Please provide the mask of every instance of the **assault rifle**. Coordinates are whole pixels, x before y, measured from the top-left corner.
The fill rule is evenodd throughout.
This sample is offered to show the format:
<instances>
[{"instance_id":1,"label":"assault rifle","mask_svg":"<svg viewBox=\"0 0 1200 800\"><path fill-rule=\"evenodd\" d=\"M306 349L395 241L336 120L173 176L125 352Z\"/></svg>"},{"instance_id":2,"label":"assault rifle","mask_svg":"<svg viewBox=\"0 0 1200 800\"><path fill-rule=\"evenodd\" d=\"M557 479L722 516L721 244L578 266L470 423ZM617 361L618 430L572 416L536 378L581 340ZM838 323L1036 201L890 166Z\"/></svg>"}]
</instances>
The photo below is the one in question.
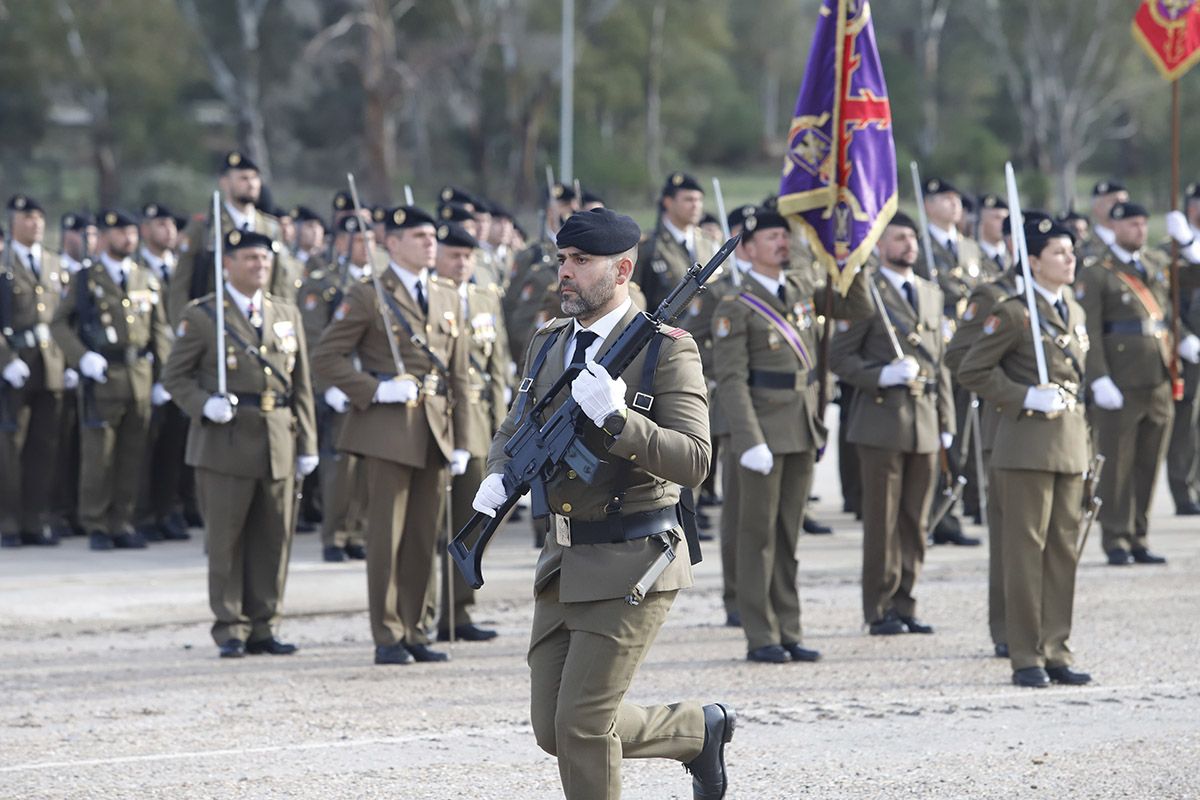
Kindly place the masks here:
<instances>
[{"instance_id":1,"label":"assault rifle","mask_svg":"<svg viewBox=\"0 0 1200 800\"><path fill-rule=\"evenodd\" d=\"M508 496L492 517L477 511L447 546L450 554L467 583L477 590L483 585L481 565L485 548L509 511L526 492L531 492L531 510L534 518L544 518L550 514L546 486L564 469L572 469L582 481L590 483L603 461L583 443L579 427L582 416L578 405L570 396L543 425L540 416L556 397L578 374L578 370L566 370L537 403L505 446L504 451L509 458L501 474ZM621 375L664 325L670 325L691 303L737 246L740 235L729 239L706 265L695 263L653 314L640 313L623 331L599 362L613 378ZM472 545L467 541L481 523L486 523Z\"/></svg>"}]
</instances>

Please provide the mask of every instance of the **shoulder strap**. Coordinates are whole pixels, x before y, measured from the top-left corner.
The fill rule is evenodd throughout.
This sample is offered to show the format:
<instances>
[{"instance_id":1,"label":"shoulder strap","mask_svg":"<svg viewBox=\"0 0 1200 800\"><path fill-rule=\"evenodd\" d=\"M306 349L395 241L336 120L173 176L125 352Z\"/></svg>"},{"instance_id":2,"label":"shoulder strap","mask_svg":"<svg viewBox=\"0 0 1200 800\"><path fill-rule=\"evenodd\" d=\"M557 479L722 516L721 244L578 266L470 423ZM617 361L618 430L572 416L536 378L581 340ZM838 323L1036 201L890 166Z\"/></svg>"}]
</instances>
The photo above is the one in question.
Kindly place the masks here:
<instances>
[{"instance_id":1,"label":"shoulder strap","mask_svg":"<svg viewBox=\"0 0 1200 800\"><path fill-rule=\"evenodd\" d=\"M416 346L428 357L435 370L445 375L449 375L449 369L436 353L432 350L422 336L418 335L408 320L398 302L388 292L379 293L387 303L393 316L412 342Z\"/></svg>"},{"instance_id":2,"label":"shoulder strap","mask_svg":"<svg viewBox=\"0 0 1200 800\"><path fill-rule=\"evenodd\" d=\"M1085 374L1083 366L1071 351L1069 347L1070 333L1064 334L1059 334L1044 316L1039 315L1039 324L1045 334L1065 356L1081 380Z\"/></svg>"},{"instance_id":3,"label":"shoulder strap","mask_svg":"<svg viewBox=\"0 0 1200 800\"><path fill-rule=\"evenodd\" d=\"M652 419L653 394L654 383L659 355L666 337L666 333L653 337L645 349L645 357L639 383L632 407ZM606 513L611 517L620 515L624 497L627 491L632 463L622 458L617 467L613 482L613 498L605 507Z\"/></svg>"},{"instance_id":4,"label":"shoulder strap","mask_svg":"<svg viewBox=\"0 0 1200 800\"><path fill-rule=\"evenodd\" d=\"M519 421L523 417L530 398L529 392L547 357L550 350L563 328L560 327L549 334L535 357L528 375L519 384L515 419Z\"/></svg>"},{"instance_id":5,"label":"shoulder strap","mask_svg":"<svg viewBox=\"0 0 1200 800\"><path fill-rule=\"evenodd\" d=\"M226 335L241 349L253 357L264 367L270 370L268 374L275 377L283 387L284 393L290 395L292 391L292 383L262 355L257 347L251 345L226 323L225 328ZM197 303L215 323L216 319L215 309L207 303ZM225 354L218 354L218 358L223 358Z\"/></svg>"},{"instance_id":6,"label":"shoulder strap","mask_svg":"<svg viewBox=\"0 0 1200 800\"><path fill-rule=\"evenodd\" d=\"M740 292L736 299L763 319L782 336L806 370L813 370L814 362L797 331L773 309L749 292Z\"/></svg>"}]
</instances>

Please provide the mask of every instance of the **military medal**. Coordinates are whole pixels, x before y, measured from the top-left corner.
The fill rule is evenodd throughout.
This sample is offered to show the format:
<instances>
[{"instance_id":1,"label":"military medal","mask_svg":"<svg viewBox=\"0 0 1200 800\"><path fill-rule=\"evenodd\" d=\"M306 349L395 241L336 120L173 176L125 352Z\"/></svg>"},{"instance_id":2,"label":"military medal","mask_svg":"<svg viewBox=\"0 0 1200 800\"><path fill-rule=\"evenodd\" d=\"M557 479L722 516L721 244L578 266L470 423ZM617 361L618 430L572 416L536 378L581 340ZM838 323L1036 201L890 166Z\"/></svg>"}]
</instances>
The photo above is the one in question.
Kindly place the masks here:
<instances>
[{"instance_id":1,"label":"military medal","mask_svg":"<svg viewBox=\"0 0 1200 800\"><path fill-rule=\"evenodd\" d=\"M235 353L231 348L226 355L226 369L232 371L238 369L238 361Z\"/></svg>"},{"instance_id":2,"label":"military medal","mask_svg":"<svg viewBox=\"0 0 1200 800\"><path fill-rule=\"evenodd\" d=\"M263 318L260 312L256 309L249 317L249 321L252 326L256 328L261 328L263 325Z\"/></svg>"}]
</instances>

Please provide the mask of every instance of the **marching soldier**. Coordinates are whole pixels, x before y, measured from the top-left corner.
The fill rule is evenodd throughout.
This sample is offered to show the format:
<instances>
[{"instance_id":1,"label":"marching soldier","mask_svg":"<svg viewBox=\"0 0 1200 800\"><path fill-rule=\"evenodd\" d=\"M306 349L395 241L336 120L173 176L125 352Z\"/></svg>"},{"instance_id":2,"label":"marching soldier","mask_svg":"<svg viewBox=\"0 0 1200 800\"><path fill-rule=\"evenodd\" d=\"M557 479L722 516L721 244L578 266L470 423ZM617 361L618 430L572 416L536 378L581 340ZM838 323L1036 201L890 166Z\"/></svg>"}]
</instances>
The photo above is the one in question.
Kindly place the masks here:
<instances>
[{"instance_id":1,"label":"marching soldier","mask_svg":"<svg viewBox=\"0 0 1200 800\"><path fill-rule=\"evenodd\" d=\"M350 398L351 408L337 445L340 450L362 456L368 483L367 563L369 610L377 664L448 661L447 654L430 649L428 637L420 625L437 536L439 501L445 482L442 471L448 463L454 476L463 473L468 462L469 409L468 340L461 334L460 300L452 285L428 273L435 260L437 244L434 218L418 208L401 206L389 216L386 245L391 261L379 280L380 291L363 282L351 287L313 354L314 371L322 385L335 385Z\"/></svg>"},{"instance_id":2,"label":"marching soldier","mask_svg":"<svg viewBox=\"0 0 1200 800\"><path fill-rule=\"evenodd\" d=\"M472 282L475 267L474 260L479 242L461 226L453 222L438 224L437 275L454 286L459 297L463 323L463 335L468 338L470 386L465 400L471 416L467 450L471 454L463 473L452 478L451 501L445 512L451 514L451 528L456 532L465 526L473 514L472 503L484 475L487 453L492 438L507 414L508 376L510 359L498 292L495 286L481 287ZM496 637L496 631L478 627L471 620L468 608L474 604L474 591L446 557L440 570L442 587L438 631L438 641L449 641L453 619L455 640L485 641ZM449 603L452 595L454 604L452 614ZM452 591L446 584L453 580Z\"/></svg>"},{"instance_id":3,"label":"marching soldier","mask_svg":"<svg viewBox=\"0 0 1200 800\"><path fill-rule=\"evenodd\" d=\"M942 291L945 304L945 315L952 320L958 319L966 305L967 296L984 274L981 267L983 256L978 244L972 239L959 233L957 226L963 216L963 197L961 192L951 184L935 176L926 180L923 187L925 212L928 219L934 264L937 271L936 281ZM935 278L925 274L925 262L922 254L915 268L919 277L929 280Z\"/></svg>"},{"instance_id":4,"label":"marching soldier","mask_svg":"<svg viewBox=\"0 0 1200 800\"><path fill-rule=\"evenodd\" d=\"M1175 402L1175 413L1167 453L1167 479L1178 516L1200 515L1200 391L1200 294L1200 184L1192 183L1186 189L1185 212L1174 211L1167 215L1167 231L1179 245L1182 259L1179 270L1181 330L1184 334L1178 349L1184 384L1183 397Z\"/></svg>"},{"instance_id":5,"label":"marching soldier","mask_svg":"<svg viewBox=\"0 0 1200 800\"><path fill-rule=\"evenodd\" d=\"M692 772L695 797L725 796L724 744L732 738L735 716L725 705L685 702L667 706L637 707L624 699L636 670L661 627L679 589L692 585L690 564L676 509L681 487L697 486L707 471L709 456L705 387L697 347L683 330L664 330L653 342L655 367L645 369L652 356L643 351L625 373L631 381L612 377L595 361L637 314L627 294L640 232L632 218L601 209L570 216L556 236L563 310L574 319L554 320L536 333L526 354L521 395L492 443L485 477L473 504L476 510L493 516L507 498L500 472L505 462L504 446L523 421L527 410L566 370L581 370L571 383L571 395L582 408L583 439L595 451L613 457L589 485L566 472L546 487L557 535L548 537L535 573L535 611L528 659L532 687L531 718L538 745L557 756L564 794L570 800L619 797L622 759L657 757L679 760ZM630 587L662 551L665 536L679 552L636 607L624 601ZM640 393L654 398L650 405L637 398Z\"/></svg>"},{"instance_id":6,"label":"marching soldier","mask_svg":"<svg viewBox=\"0 0 1200 800\"><path fill-rule=\"evenodd\" d=\"M138 244L138 221L118 210L100 213L101 253L95 264L73 276L68 293L58 308L53 321L53 334L69 363L78 365L81 398L79 519L89 534L89 544L92 550L146 547L145 539L132 527L149 427L152 397L162 397L165 391L158 378L171 345L172 336L164 315L162 289L157 277L133 260Z\"/></svg>"},{"instance_id":7,"label":"marching soldier","mask_svg":"<svg viewBox=\"0 0 1200 800\"><path fill-rule=\"evenodd\" d=\"M741 292L727 291L715 308L713 319L713 361L721 410L731 430L731 452L738 456L738 525L736 553L737 604L747 641L747 660L758 662L817 661L820 653L802 646L796 551L817 452L824 445L824 427L816 413L816 379L817 312L829 287L817 291L799 271L790 270L790 230L786 220L776 212L760 208L744 220L741 245L753 267L744 275ZM859 318L870 312L863 279L859 275L845 298L834 296L834 314Z\"/></svg>"},{"instance_id":8,"label":"marching soldier","mask_svg":"<svg viewBox=\"0 0 1200 800\"><path fill-rule=\"evenodd\" d=\"M0 257L0 467L4 477L0 482L0 546L58 545L58 535L49 525L53 477L60 446L60 426L66 362L61 347L51 335L51 323L60 303L63 281L58 257L44 248L45 213L36 200L18 193L6 203L12 236L8 247Z\"/></svg>"},{"instance_id":9,"label":"marching soldier","mask_svg":"<svg viewBox=\"0 0 1200 800\"><path fill-rule=\"evenodd\" d=\"M1087 358L1087 382L1093 401L1090 419L1095 431L1098 451L1110 459L1103 470L1099 495L1105 500L1098 516L1103 535L1102 544L1110 565L1161 564L1167 560L1148 549L1148 514L1173 415L1172 387L1168 370L1172 345L1169 329L1170 302L1166 261L1158 251L1146 249L1148 211L1138 204L1123 202L1112 206L1107 225L1114 239L1102 258L1086 256L1075 286L1075 296L1086 313L1088 334L1092 345Z\"/></svg>"},{"instance_id":10,"label":"marching soldier","mask_svg":"<svg viewBox=\"0 0 1200 800\"><path fill-rule=\"evenodd\" d=\"M639 246L638 267L634 280L646 296L648 308L655 309L695 262L706 263L718 249L711 240L701 234L698 225L703 215L704 191L694 177L686 173L676 172L669 177L661 191L659 225Z\"/></svg>"},{"instance_id":11,"label":"marching soldier","mask_svg":"<svg viewBox=\"0 0 1200 800\"><path fill-rule=\"evenodd\" d=\"M831 346L830 366L840 379L856 387L847 438L857 446L865 491L862 501L863 535L862 599L864 619L872 636L933 632L933 628L917 619L914 589L924 560L927 521L935 484L939 450L950 447L955 421L949 374L943 362L944 342L941 327L944 299L937 285L914 274L918 251L916 223L902 213L895 214L878 241L879 269L871 276L883 304L869 319L839 324ZM892 328L902 355L898 356L888 327Z\"/></svg>"},{"instance_id":12,"label":"marching soldier","mask_svg":"<svg viewBox=\"0 0 1200 800\"><path fill-rule=\"evenodd\" d=\"M996 406L998 422L992 459L997 503L1004 506L1002 538L1008 648L1015 685L1036 688L1055 683L1081 685L1091 681L1090 675L1071 669L1073 657L1067 642L1071 630L1080 518L1084 499L1083 476L1089 465L1089 433L1080 395L1089 342L1083 311L1066 289L1073 280L1075 262L1073 234L1046 218L1025 227L1039 323L1034 331L1025 297L1014 295L1000 301L981 326L981 334L964 357L959 372L962 383ZM1048 384L1040 381L1034 339L1041 341Z\"/></svg>"},{"instance_id":13,"label":"marching soldier","mask_svg":"<svg viewBox=\"0 0 1200 800\"><path fill-rule=\"evenodd\" d=\"M211 631L222 658L237 658L247 654L290 655L298 648L277 638L295 512L295 480L315 470L318 460L306 344L297 309L266 294L276 242L266 235L232 230L225 235L223 265L227 277L219 302L215 294L198 299L185 310L163 379L176 402L191 419L186 461L195 468L200 504L206 528L209 569L209 602L216 619ZM224 304L225 353L216 350L216 301ZM224 359L229 395L218 394L218 359Z\"/></svg>"}]
</instances>

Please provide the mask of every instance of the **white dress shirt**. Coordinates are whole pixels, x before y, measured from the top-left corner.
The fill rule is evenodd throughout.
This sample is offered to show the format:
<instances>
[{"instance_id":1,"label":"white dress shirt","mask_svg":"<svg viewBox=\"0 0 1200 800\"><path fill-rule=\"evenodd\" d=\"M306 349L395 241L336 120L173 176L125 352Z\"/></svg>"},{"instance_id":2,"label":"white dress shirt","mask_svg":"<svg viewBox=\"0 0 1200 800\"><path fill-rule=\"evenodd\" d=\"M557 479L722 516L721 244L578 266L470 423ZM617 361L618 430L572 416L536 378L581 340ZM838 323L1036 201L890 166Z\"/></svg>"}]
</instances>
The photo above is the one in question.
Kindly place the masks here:
<instances>
[{"instance_id":1,"label":"white dress shirt","mask_svg":"<svg viewBox=\"0 0 1200 800\"><path fill-rule=\"evenodd\" d=\"M570 366L574 349L575 335L584 330L597 334L597 338L592 343L585 352L585 360L589 362L595 361L602 344L631 307L632 301L627 298L625 302L587 327L582 326L577 319L573 322L572 334L565 349L564 362L564 369Z\"/></svg>"}]
</instances>

